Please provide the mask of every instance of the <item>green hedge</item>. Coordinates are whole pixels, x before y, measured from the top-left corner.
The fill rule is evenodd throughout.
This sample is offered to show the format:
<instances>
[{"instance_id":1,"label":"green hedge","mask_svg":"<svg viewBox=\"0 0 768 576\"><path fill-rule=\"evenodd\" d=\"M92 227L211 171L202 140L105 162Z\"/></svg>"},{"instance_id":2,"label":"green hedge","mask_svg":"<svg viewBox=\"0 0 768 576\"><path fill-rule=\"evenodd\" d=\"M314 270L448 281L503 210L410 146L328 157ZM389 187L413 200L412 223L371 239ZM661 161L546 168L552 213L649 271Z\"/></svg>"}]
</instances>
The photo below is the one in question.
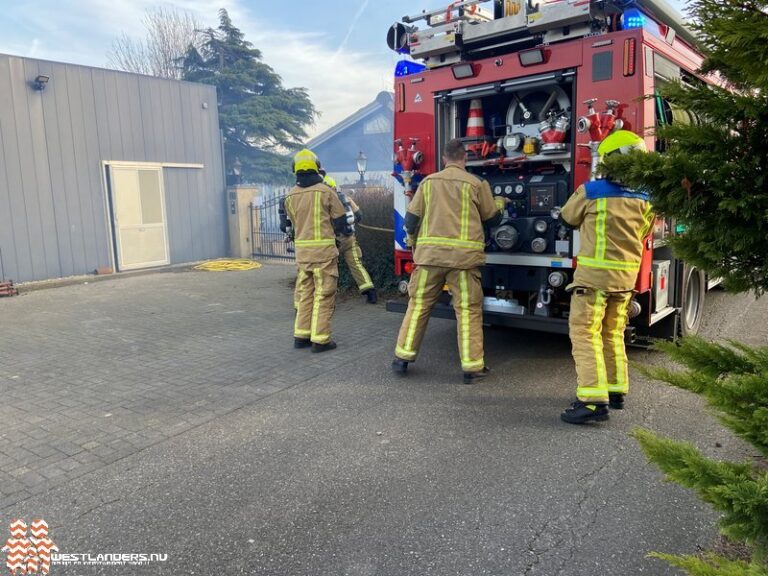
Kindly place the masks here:
<instances>
[{"instance_id":1,"label":"green hedge","mask_svg":"<svg viewBox=\"0 0 768 576\"><path fill-rule=\"evenodd\" d=\"M394 213L393 190L382 187L357 188L354 193L346 191L359 206L363 216L361 226L357 226L356 231L357 238L363 252L363 263L372 278L377 289L385 292L393 290L396 286L396 280L394 274ZM339 286L341 290L357 290L354 281L343 259L339 265ZM369 226L385 229L386 231L369 229L363 226Z\"/></svg>"}]
</instances>

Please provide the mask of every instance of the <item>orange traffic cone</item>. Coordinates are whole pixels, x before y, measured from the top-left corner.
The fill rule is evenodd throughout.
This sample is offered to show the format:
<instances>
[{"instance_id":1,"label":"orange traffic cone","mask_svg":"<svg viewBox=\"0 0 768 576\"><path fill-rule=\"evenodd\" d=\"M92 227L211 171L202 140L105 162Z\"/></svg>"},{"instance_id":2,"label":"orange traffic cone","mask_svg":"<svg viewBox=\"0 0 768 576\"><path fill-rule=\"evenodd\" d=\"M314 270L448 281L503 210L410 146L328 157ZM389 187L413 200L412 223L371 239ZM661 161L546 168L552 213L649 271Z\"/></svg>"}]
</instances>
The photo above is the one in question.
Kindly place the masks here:
<instances>
[{"instance_id":1,"label":"orange traffic cone","mask_svg":"<svg viewBox=\"0 0 768 576\"><path fill-rule=\"evenodd\" d=\"M466 134L466 138L471 142L466 148L477 155L481 151L485 137L484 120L482 108L482 104L480 99L471 99Z\"/></svg>"}]
</instances>

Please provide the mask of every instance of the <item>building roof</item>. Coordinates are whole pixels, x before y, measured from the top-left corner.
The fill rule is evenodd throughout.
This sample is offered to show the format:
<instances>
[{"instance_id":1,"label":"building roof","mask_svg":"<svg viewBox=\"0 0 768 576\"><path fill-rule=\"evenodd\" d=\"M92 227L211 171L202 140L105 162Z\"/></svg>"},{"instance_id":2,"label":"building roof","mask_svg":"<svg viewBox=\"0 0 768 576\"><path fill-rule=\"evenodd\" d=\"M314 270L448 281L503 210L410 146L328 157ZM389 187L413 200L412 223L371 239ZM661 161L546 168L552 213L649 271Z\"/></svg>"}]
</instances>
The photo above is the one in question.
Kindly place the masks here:
<instances>
[{"instance_id":1,"label":"building roof","mask_svg":"<svg viewBox=\"0 0 768 576\"><path fill-rule=\"evenodd\" d=\"M164 81L183 84L192 84L198 86L214 86L210 84L185 80L156 76L113 68L89 65L66 61L52 60L44 59L22 55L0 52L0 58L8 58L19 59L31 62L37 62L42 68L40 69L45 69L46 65L51 66L62 66L79 68L123 75L127 75L141 79L149 79L159 81Z\"/></svg>"},{"instance_id":2,"label":"building roof","mask_svg":"<svg viewBox=\"0 0 768 576\"><path fill-rule=\"evenodd\" d=\"M312 149L323 144L346 129L359 121L375 114L383 109L387 110L388 114L393 114L394 110L394 94L390 92L382 91L376 97L373 102L360 109L356 112L330 128L308 141L305 145L307 148Z\"/></svg>"}]
</instances>

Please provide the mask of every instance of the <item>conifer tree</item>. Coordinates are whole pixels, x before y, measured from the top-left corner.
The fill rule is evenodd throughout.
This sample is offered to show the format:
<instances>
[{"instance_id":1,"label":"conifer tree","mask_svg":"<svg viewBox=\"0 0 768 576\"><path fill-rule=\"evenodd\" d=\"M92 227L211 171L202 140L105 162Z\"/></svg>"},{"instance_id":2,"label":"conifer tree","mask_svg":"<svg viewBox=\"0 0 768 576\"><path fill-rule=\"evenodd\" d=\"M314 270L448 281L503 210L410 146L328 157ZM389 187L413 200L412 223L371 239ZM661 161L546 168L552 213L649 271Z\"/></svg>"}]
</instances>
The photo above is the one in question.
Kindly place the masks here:
<instances>
[{"instance_id":1,"label":"conifer tree","mask_svg":"<svg viewBox=\"0 0 768 576\"><path fill-rule=\"evenodd\" d=\"M657 126L657 136L669 146L664 154L632 155L608 158L605 164L606 173L619 175L622 182L652 190L654 207L667 216L675 218L687 231L671 241L678 256L715 277L722 278L728 288L738 291L753 290L759 294L768 288L768 92L768 2L744 0L698 0L692 3L693 29L698 32L706 60L701 72L712 76L720 85L678 82L661 87L659 96L679 109L688 111L693 123L674 123Z\"/></svg>"},{"instance_id":2,"label":"conifer tree","mask_svg":"<svg viewBox=\"0 0 768 576\"><path fill-rule=\"evenodd\" d=\"M741 574L768 575L768 468L765 461L744 463L718 462L706 458L691 444L660 438L644 428L634 432L649 459L662 469L667 478L697 492L701 498L723 514L720 522L721 532L733 541L746 544L752 554L753 566L742 562L731 562L711 554L707 559L658 555L695 575ZM717 412L722 422L759 451L764 458L768 458L768 347L755 349L736 342L730 342L726 345L707 342L697 337L689 337L676 344L670 343L658 345L666 354L686 367L686 371L672 371L662 368L643 368L646 375L702 395ZM724 563L717 571L711 568L717 563ZM738 566L742 571L733 572Z\"/></svg>"},{"instance_id":3,"label":"conifer tree","mask_svg":"<svg viewBox=\"0 0 768 576\"><path fill-rule=\"evenodd\" d=\"M604 172L630 186L648 188L657 211L676 220L682 233L671 241L676 254L714 277L721 277L729 289L762 294L768 287L768 187L768 25L767 2L755 0L695 0L688 9L706 59L699 73L715 80L714 85L699 81L676 83L662 88L658 96L687 113L693 122L658 125L657 136L666 146L665 152L612 157L606 160ZM731 463L708 460L691 444L659 438L646 429L634 432L647 455L671 480L697 491L701 498L723 513L720 523L722 534L749 547L751 562L709 554L702 556L678 556L655 554L694 576L768 576L768 467L762 462ZM659 347L686 367L687 371L643 370L648 375L704 396L720 415L721 421L768 458L768 348L753 349L735 342L724 345L693 338Z\"/></svg>"},{"instance_id":4,"label":"conifer tree","mask_svg":"<svg viewBox=\"0 0 768 576\"><path fill-rule=\"evenodd\" d=\"M261 52L244 39L244 35L232 22L226 10L222 9L219 13L219 25L217 29L208 29L205 33L206 38L199 48L191 46L183 59L184 79L216 85L218 91L220 124L224 136L227 170L230 174L235 160L239 158L244 179L259 182L281 182L290 178L290 159L285 156L292 149L299 147L307 135L305 128L314 122L316 111L305 88L285 88L279 75L263 61Z\"/></svg>"}]
</instances>

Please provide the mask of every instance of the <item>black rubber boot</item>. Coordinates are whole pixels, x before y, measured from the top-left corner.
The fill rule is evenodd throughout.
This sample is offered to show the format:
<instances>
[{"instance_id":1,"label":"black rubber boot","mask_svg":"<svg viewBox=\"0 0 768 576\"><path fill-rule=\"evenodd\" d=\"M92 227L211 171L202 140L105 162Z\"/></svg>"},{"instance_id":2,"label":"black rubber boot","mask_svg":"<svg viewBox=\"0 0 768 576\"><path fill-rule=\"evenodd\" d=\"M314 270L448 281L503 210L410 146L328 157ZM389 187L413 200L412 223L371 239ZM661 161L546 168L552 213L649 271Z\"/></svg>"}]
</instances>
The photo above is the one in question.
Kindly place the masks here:
<instances>
[{"instance_id":1,"label":"black rubber boot","mask_svg":"<svg viewBox=\"0 0 768 576\"><path fill-rule=\"evenodd\" d=\"M376 304L377 302L377 292L375 288L371 288L362 293L366 296L366 302L369 304Z\"/></svg>"},{"instance_id":2,"label":"black rubber boot","mask_svg":"<svg viewBox=\"0 0 768 576\"><path fill-rule=\"evenodd\" d=\"M594 421L605 421L609 419L608 409L606 404L590 404L580 401L576 401L571 404L571 406L561 413L561 419L566 422L574 424L582 424Z\"/></svg>"},{"instance_id":3,"label":"black rubber boot","mask_svg":"<svg viewBox=\"0 0 768 576\"><path fill-rule=\"evenodd\" d=\"M624 401L625 395L621 393L609 393L609 405L611 409L620 410L624 408Z\"/></svg>"},{"instance_id":4,"label":"black rubber boot","mask_svg":"<svg viewBox=\"0 0 768 576\"><path fill-rule=\"evenodd\" d=\"M298 349L307 348L311 347L312 344L310 339L300 338L295 338L294 341L294 348Z\"/></svg>"},{"instance_id":5,"label":"black rubber boot","mask_svg":"<svg viewBox=\"0 0 768 576\"><path fill-rule=\"evenodd\" d=\"M490 372L490 368L484 367L481 371L475 372L464 372L463 377L463 384L470 385L488 376Z\"/></svg>"},{"instance_id":6,"label":"black rubber boot","mask_svg":"<svg viewBox=\"0 0 768 576\"><path fill-rule=\"evenodd\" d=\"M334 341L330 341L324 344L312 343L312 353L319 353L336 349L338 345Z\"/></svg>"},{"instance_id":7,"label":"black rubber boot","mask_svg":"<svg viewBox=\"0 0 768 576\"><path fill-rule=\"evenodd\" d=\"M398 358L395 358L392 362L392 370L397 374L406 375L409 362Z\"/></svg>"}]
</instances>

